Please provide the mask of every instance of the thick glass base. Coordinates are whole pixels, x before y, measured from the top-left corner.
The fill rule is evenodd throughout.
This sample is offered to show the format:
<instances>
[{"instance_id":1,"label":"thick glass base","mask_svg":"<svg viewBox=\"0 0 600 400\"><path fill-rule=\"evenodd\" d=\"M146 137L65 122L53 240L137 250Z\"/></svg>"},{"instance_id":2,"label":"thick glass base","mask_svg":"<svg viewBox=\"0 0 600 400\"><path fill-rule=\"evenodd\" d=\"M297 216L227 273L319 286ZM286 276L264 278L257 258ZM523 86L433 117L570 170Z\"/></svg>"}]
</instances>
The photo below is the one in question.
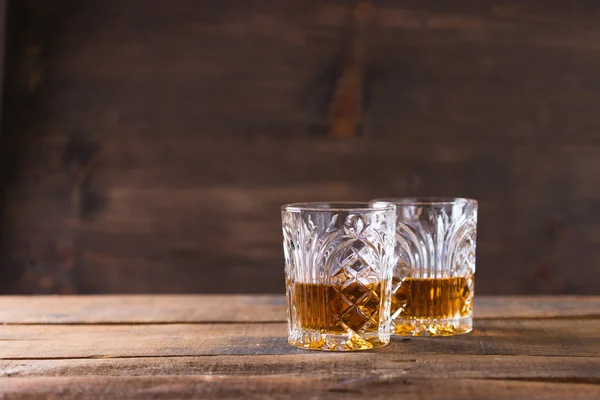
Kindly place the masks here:
<instances>
[{"instance_id":1,"label":"thick glass base","mask_svg":"<svg viewBox=\"0 0 600 400\"><path fill-rule=\"evenodd\" d=\"M288 342L297 347L311 350L334 351L352 351L367 350L385 346L389 344L390 338L376 333L372 334L358 335L354 333L342 334L338 333L334 334L316 331L295 331L290 334Z\"/></svg>"},{"instance_id":2,"label":"thick glass base","mask_svg":"<svg viewBox=\"0 0 600 400\"><path fill-rule=\"evenodd\" d=\"M473 330L472 314L468 316L448 319L405 319L399 318L394 320L392 326L392 334L403 336L449 336L467 333Z\"/></svg>"}]
</instances>

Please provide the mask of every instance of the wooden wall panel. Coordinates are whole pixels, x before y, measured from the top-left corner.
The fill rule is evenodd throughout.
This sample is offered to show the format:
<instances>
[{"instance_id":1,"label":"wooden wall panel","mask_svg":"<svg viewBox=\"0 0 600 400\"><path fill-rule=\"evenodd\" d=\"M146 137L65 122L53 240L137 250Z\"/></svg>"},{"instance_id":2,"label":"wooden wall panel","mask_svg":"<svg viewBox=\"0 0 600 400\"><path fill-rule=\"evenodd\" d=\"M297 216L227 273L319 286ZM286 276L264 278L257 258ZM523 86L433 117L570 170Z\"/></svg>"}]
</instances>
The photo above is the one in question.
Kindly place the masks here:
<instances>
[{"instance_id":1,"label":"wooden wall panel","mask_svg":"<svg viewBox=\"0 0 600 400\"><path fill-rule=\"evenodd\" d=\"M26 0L10 2L2 149L4 199L0 248L0 289L5 292L127 293L132 292L283 292L283 274L279 206L291 201L371 199L378 196L461 195L480 199L477 293L594 293L598 291L600 224L600 142L598 110L600 7L590 1L401 2L377 1L356 5L346 1L252 1L132 0L127 2Z\"/></svg>"},{"instance_id":2,"label":"wooden wall panel","mask_svg":"<svg viewBox=\"0 0 600 400\"><path fill-rule=\"evenodd\" d=\"M6 0L0 0L0 63L1 61L0 68L0 87L1 89L3 84L4 70L4 61L6 38ZM0 111L1 109L1 103L0 101ZM1 102L1 96L0 99Z\"/></svg>"}]
</instances>

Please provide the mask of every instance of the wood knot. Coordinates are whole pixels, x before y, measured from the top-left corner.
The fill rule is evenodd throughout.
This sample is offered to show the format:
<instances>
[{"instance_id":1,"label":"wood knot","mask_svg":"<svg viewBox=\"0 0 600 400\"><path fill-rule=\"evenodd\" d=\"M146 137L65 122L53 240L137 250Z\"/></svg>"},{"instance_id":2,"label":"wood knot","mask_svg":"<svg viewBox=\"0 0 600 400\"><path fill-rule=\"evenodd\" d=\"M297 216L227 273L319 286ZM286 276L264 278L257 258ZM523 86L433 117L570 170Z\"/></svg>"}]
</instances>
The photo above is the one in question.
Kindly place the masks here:
<instances>
[{"instance_id":1,"label":"wood knot","mask_svg":"<svg viewBox=\"0 0 600 400\"><path fill-rule=\"evenodd\" d=\"M348 138L357 136L363 112L364 80L366 36L364 27L373 14L373 7L369 2L361 1L355 5L354 13L355 31L351 45L351 54L337 82L332 99L328 137L335 138Z\"/></svg>"}]
</instances>

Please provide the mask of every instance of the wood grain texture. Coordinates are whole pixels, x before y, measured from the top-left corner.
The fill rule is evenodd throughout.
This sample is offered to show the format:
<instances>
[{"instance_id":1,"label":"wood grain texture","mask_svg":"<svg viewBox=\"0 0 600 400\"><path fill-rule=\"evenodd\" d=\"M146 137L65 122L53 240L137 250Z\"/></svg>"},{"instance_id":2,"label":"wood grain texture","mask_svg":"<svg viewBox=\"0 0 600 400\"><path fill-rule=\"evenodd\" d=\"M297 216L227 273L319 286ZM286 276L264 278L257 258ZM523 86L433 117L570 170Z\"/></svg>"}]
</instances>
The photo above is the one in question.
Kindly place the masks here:
<instances>
[{"instance_id":1,"label":"wood grain texture","mask_svg":"<svg viewBox=\"0 0 600 400\"><path fill-rule=\"evenodd\" d=\"M206 375L247 377L281 375L304 377L354 375L367 371L410 378L422 378L435 377L439 379L501 379L582 383L598 383L600 379L599 358L595 357L510 356L450 354L446 355L391 352L375 352L334 354L315 352L300 352L296 354L260 355L241 355L161 357L110 358L0 360L0 377L121 376L163 376ZM403 346L402 342L396 342L395 346ZM515 368L516 361L520 367Z\"/></svg>"},{"instance_id":2,"label":"wood grain texture","mask_svg":"<svg viewBox=\"0 0 600 400\"><path fill-rule=\"evenodd\" d=\"M3 201L0 246L0 292L11 293L282 293L284 281L278 206L286 202L318 200L368 200L374 197L428 195L476 197L480 200L477 292L490 294L559 293L598 294L600 224L598 180L600 168L600 124L598 117L600 6L591 0L493 1L475 5L471 1L395 2L385 0L371 1L365 19L353 1L221 1L133 0L127 2L26 0L9 3L5 99L0 146L3 173L0 182ZM348 141L326 140L337 129Z\"/></svg>"},{"instance_id":3,"label":"wood grain texture","mask_svg":"<svg viewBox=\"0 0 600 400\"><path fill-rule=\"evenodd\" d=\"M532 399L597 399L600 394L599 385L583 384L570 385L561 383L499 380L457 379L448 380L408 379L402 377L374 375L367 377L327 379L318 377L300 378L283 376L255 377L188 376L168 377L112 377L76 378L72 377L50 378L0 378L2 390L9 399L18 398L77 399L83 397L110 399L121 397L135 399L169 399L173 398L194 399L199 397L206 399L238 398L265 399L288 399L300 396L323 399L342 399L387 398L401 394L403 399L422 399L425 394L428 399L448 399L449 393L455 398L507 399L516 397Z\"/></svg>"},{"instance_id":4,"label":"wood grain texture","mask_svg":"<svg viewBox=\"0 0 600 400\"><path fill-rule=\"evenodd\" d=\"M4 66L5 58L6 36L6 10L7 0L0 0L0 59L2 63L0 69L0 88L3 88L4 78ZM2 105L2 98L0 98L0 118L2 117L1 113ZM0 134L1 137L1 131Z\"/></svg>"},{"instance_id":5,"label":"wood grain texture","mask_svg":"<svg viewBox=\"0 0 600 400\"><path fill-rule=\"evenodd\" d=\"M0 299L0 323L7 324L128 324L159 323L252 322L286 322L285 301L284 296L210 295L152 295L116 296L104 295L100 296L5 296Z\"/></svg>"},{"instance_id":6,"label":"wood grain texture","mask_svg":"<svg viewBox=\"0 0 600 400\"><path fill-rule=\"evenodd\" d=\"M140 324L149 323L156 324L177 323L286 322L285 296L269 295L260 296L236 295L145 295L125 296L104 295L100 296L3 296L0 300L0 324ZM552 318L563 319L600 318L600 296L482 296L478 295L475 299L474 311L476 319L545 319Z\"/></svg>"},{"instance_id":7,"label":"wood grain texture","mask_svg":"<svg viewBox=\"0 0 600 400\"><path fill-rule=\"evenodd\" d=\"M409 148L389 142L359 140L345 143L323 143L308 141L265 143L216 142L192 144L183 149L175 142L157 138L158 148L140 149L136 142L128 144L120 140L98 153L95 166L89 170L92 191L103 199L103 210L93 212L79 196L71 194L72 185L60 173L36 176L49 163L59 172L64 142L47 140L36 150L37 160L21 172L32 178L8 190L8 200L13 206L5 216L4 257L3 269L19 272L20 291L71 291L92 293L107 292L246 292L284 292L279 207L286 202L326 199L353 200L412 193L449 195L460 193L480 199L477 287L478 293L517 293L538 292L595 293L596 264L592 262L600 256L595 229L600 223L595 211L595 171L600 170L600 148L578 146L566 149L549 146L496 147L481 145L443 147L435 143L421 146L427 158ZM378 171L377 177L354 183L345 182L346 176L358 176L369 168ZM560 196L547 195L555 190L562 191ZM178 160L169 159L169 154L179 154ZM269 164L256 162L268 158ZM220 160L211 158L217 152Z\"/></svg>"},{"instance_id":8,"label":"wood grain texture","mask_svg":"<svg viewBox=\"0 0 600 400\"><path fill-rule=\"evenodd\" d=\"M254 324L230 323L226 324L108 325L37 325L33 326L17 325L7 325L0 328L3 344L0 348L0 358L15 360L28 359L73 358L163 357L209 355L263 355L296 354L306 352L287 344L287 327L285 323ZM401 355L414 354L510 355L581 357L597 356L600 352L600 340L597 333L600 328L600 320L479 320L474 325L474 334L452 337L436 340L425 338L394 339L393 345L387 347L377 354L392 353Z\"/></svg>"},{"instance_id":9,"label":"wood grain texture","mask_svg":"<svg viewBox=\"0 0 600 400\"><path fill-rule=\"evenodd\" d=\"M596 309L598 297L482 297L481 308L489 310L489 318L475 319L475 329L471 334L442 338L393 338L390 345L376 351L332 353L301 350L287 344L285 323L260 322L260 308L281 301L281 296L103 296L81 297L82 309L73 308L76 297L4 297L2 306L23 304L21 321L31 321L37 315L50 315L59 307L74 321L87 310L97 316L103 300L105 306L120 304L131 310L138 309L137 324L102 324L0 325L0 397L5 398L160 398L277 398L390 399L401 394L402 398L470 398L594 399L600 396L600 321L595 314L572 314L573 309ZM207 315L218 301L231 306L217 313L213 322L155 324L146 322L176 310L175 305L194 298L201 299L195 317ZM244 314L257 318L255 322L235 323L231 321ZM34 300L49 299L44 305ZM129 311L121 315L133 318Z\"/></svg>"}]
</instances>

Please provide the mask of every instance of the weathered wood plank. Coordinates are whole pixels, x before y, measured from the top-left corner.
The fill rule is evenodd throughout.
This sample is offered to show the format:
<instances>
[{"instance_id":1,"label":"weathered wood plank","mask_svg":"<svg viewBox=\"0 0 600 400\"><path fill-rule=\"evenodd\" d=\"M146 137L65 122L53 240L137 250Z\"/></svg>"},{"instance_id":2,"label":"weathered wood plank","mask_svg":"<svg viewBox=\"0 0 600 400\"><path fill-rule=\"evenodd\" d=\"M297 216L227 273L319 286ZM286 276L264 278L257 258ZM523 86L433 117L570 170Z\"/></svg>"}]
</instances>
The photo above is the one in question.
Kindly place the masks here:
<instances>
[{"instance_id":1,"label":"weathered wood plank","mask_svg":"<svg viewBox=\"0 0 600 400\"><path fill-rule=\"evenodd\" d=\"M8 296L0 297L0 323L9 324L58 324L67 323L96 324L107 323L112 324L173 323L216 322L282 322L286 321L285 308L285 300L284 296L266 295L151 295L133 295L123 296L105 295L105 296Z\"/></svg>"},{"instance_id":2,"label":"weathered wood plank","mask_svg":"<svg viewBox=\"0 0 600 400\"><path fill-rule=\"evenodd\" d=\"M14 131L38 136L47 123L67 132L75 130L99 131L119 125L126 132L182 132L193 136L201 126L203 136L304 136L313 130L320 134L326 127L330 100L353 43L351 34L353 2L306 0L300 8L294 1L224 1L219 7L205 1L178 0L178 6L170 8L158 0L108 4L100 0L77 2L30 0L15 3L11 10L28 36L15 43L34 46L37 51L19 50L9 64L16 78L10 88L26 111L43 119L27 122L15 117ZM484 132L491 138L555 138L569 131L571 137L590 138L599 124L593 114L597 100L593 88L599 83L596 71L600 65L596 50L600 30L596 24L600 11L592 1L556 1L550 6L544 0L533 0L522 6L498 0L474 7L469 1L462 0L452 9L439 2L408 4L385 1L373 2L372 20L365 35L365 84L361 92L375 135L468 140ZM53 120L56 110L44 108L43 103L72 111ZM29 104L26 98L33 93L42 103Z\"/></svg>"},{"instance_id":3,"label":"weathered wood plank","mask_svg":"<svg viewBox=\"0 0 600 400\"><path fill-rule=\"evenodd\" d=\"M272 355L305 353L287 343L287 327L284 323L261 324L232 324L115 325L5 325L0 327L0 358L10 359L84 358L195 356L200 355ZM472 334L433 340L426 338L393 338L393 344L381 350L378 354L418 355L426 354L565 356L591 357L600 354L600 339L598 335L600 319L574 320L477 320Z\"/></svg>"},{"instance_id":4,"label":"weathered wood plank","mask_svg":"<svg viewBox=\"0 0 600 400\"><path fill-rule=\"evenodd\" d=\"M368 199L380 196L425 195L462 195L481 199L478 293L598 293L597 270L600 261L598 172L600 156L598 111L600 7L592 0L532 0L525 2L495 0L479 4L467 0L400 3L386 0L374 2L361 42L365 55L350 97L364 121L356 132L370 137L342 144L318 140L327 132L335 90L351 52L353 1L317 1L222 0L217 6L209 1L179 0L174 7L161 0L132 0L124 2L57 0L10 1L7 67L1 159L5 173L0 181L3 209L0 250L0 291L14 293L71 293L280 292L283 279L278 210L282 202L325 199Z\"/></svg>"},{"instance_id":5,"label":"weathered wood plank","mask_svg":"<svg viewBox=\"0 0 600 400\"><path fill-rule=\"evenodd\" d=\"M192 398L216 399L225 398L282 399L304 397L324 399L337 398L352 399L401 397L405 399L422 399L425 394L428 399L447 399L450 393L452 398L512 399L517 398L540 399L597 399L600 394L600 385L526 381L471 379L411 379L396 375L382 375L374 373L367 375L327 377L261 376L240 377L224 376L132 377L70 377L48 378L0 378L0 393L12 399L45 398L75 399L85 397L108 399L121 398L143 399Z\"/></svg>"},{"instance_id":6,"label":"weathered wood plank","mask_svg":"<svg viewBox=\"0 0 600 400\"><path fill-rule=\"evenodd\" d=\"M265 375L293 375L298 377L348 374L353 375L361 371L376 372L380 374L399 374L409 378L427 378L444 379L455 378L488 379L553 380L559 382L600 383L600 357L563 357L468 355L409 354L388 351L336 354L317 352L302 352L297 354L263 355L156 357L23 360L0 360L0 377L71 376L142 376L208 375L260 376ZM394 346L404 346L401 342Z\"/></svg>"},{"instance_id":7,"label":"weathered wood plank","mask_svg":"<svg viewBox=\"0 0 600 400\"><path fill-rule=\"evenodd\" d=\"M286 322L285 296L275 295L137 295L117 296L113 295L93 296L4 296L0 298L0 324L110 324L240 322ZM600 318L600 296L484 296L478 295L475 299L475 319L511 318Z\"/></svg>"},{"instance_id":8,"label":"weathered wood plank","mask_svg":"<svg viewBox=\"0 0 600 400\"><path fill-rule=\"evenodd\" d=\"M83 198L62 158L68 143L37 145L27 159L38 160L23 169L20 181L6 190L8 209L2 224L7 234L2 236L1 268L14 277L4 280L22 292L142 293L146 292L183 293L282 293L284 282L279 209L282 203L325 199L348 200L411 194L463 195L480 199L477 293L596 293L594 259L600 259L599 215L594 212L598 198L595 171L600 171L600 146L577 146L565 149L558 146L494 146L475 144L446 146L435 142L418 146L426 156L394 141L353 141L349 143L292 142L194 141L183 146L179 140L156 139L151 142L138 135L135 140L97 138L79 149L82 158L88 146L100 148L94 162L81 167L89 184ZM349 183L348 176L365 177ZM369 171L377 171L376 180L371 176Z\"/></svg>"},{"instance_id":9,"label":"weathered wood plank","mask_svg":"<svg viewBox=\"0 0 600 400\"><path fill-rule=\"evenodd\" d=\"M5 53L6 43L6 6L7 0L0 0L0 59L1 63L0 70L0 86L3 94L4 74ZM1 112L2 108L2 103L3 99L0 99L0 121L2 116ZM0 136L3 134L0 132Z\"/></svg>"},{"instance_id":10,"label":"weathered wood plank","mask_svg":"<svg viewBox=\"0 0 600 400\"><path fill-rule=\"evenodd\" d=\"M11 296L0 299L15 307L30 300L29 308L21 309L26 315L64 305L65 314L84 315L87 311L98 319L90 325L0 325L0 398L79 398L83 396L102 398L289 398L294 397L337 398L389 398L401 393L403 398L448 398L448 393L461 398L597 398L600 394L600 320L595 312L600 297L563 297L544 298L534 297L498 298L481 296L481 307L488 310L488 318L477 318L472 334L443 338L394 338L390 346L371 352L333 354L300 350L287 344L285 323L230 323L173 324L153 324L141 319L137 324L100 324L100 320L109 317L105 310L125 308L121 315L131 319L135 313L161 319L168 313L185 311L191 299L202 300L199 307L207 310L228 303L219 317L244 318L245 310L265 308L275 315L282 310L282 296L144 296L32 297ZM209 314L192 313L192 317L202 319ZM82 300L80 308L73 304L78 299ZM42 305L39 300L51 300Z\"/></svg>"},{"instance_id":11,"label":"weathered wood plank","mask_svg":"<svg viewBox=\"0 0 600 400\"><path fill-rule=\"evenodd\" d=\"M600 296L488 296L477 295L475 299L475 306L474 311L476 319L485 318L493 319L500 318L512 319L518 318L600 318Z\"/></svg>"}]
</instances>

